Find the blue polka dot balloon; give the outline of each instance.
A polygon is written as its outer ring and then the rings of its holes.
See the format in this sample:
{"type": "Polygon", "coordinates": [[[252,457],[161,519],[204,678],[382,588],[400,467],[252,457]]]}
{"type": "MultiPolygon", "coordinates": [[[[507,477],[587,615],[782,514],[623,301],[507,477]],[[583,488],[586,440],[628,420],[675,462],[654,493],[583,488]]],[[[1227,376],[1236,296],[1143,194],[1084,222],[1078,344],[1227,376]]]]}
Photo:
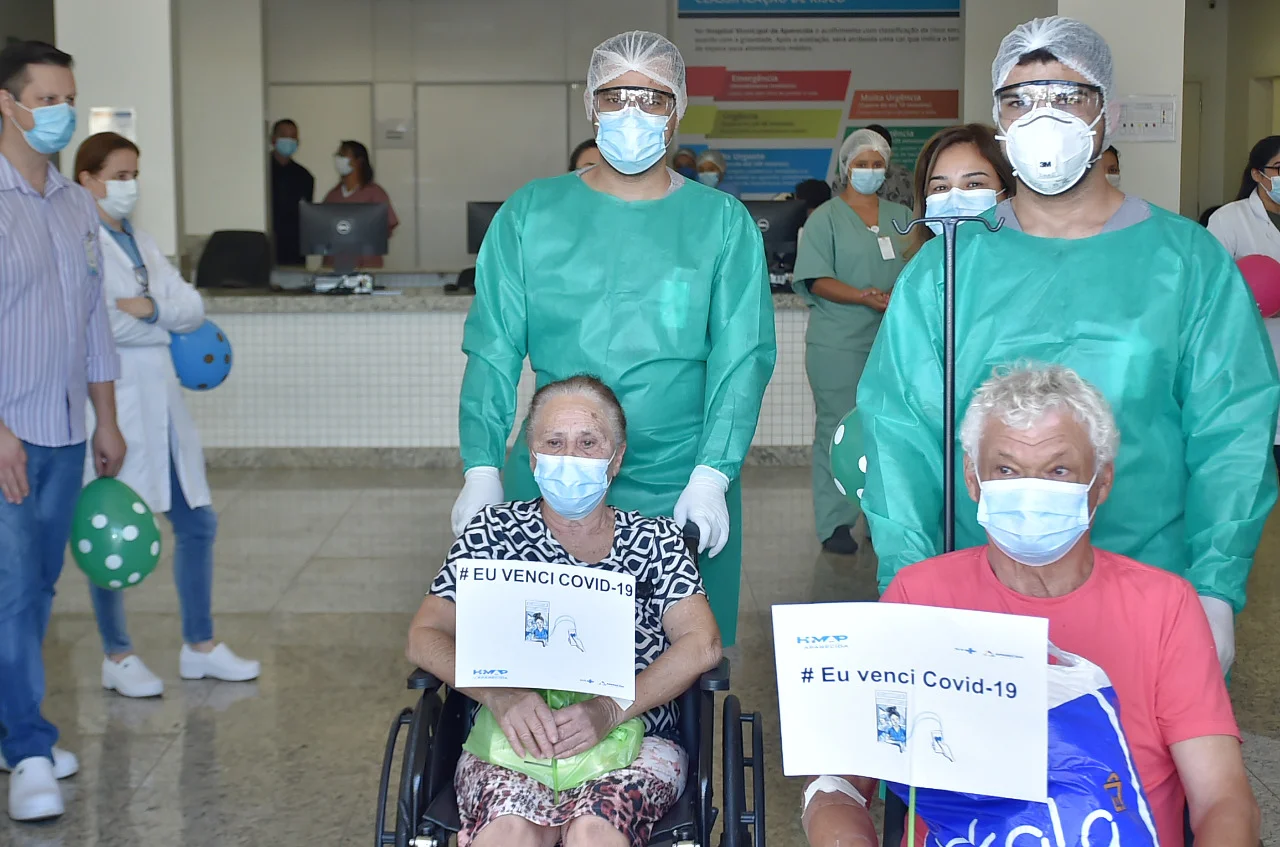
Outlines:
{"type": "Polygon", "coordinates": [[[224,382],[231,370],[233,359],[232,349],[225,333],[212,321],[206,320],[200,327],[189,333],[171,333],[171,354],[177,376],[182,386],[190,390],[207,391],[217,387],[224,382]]]}

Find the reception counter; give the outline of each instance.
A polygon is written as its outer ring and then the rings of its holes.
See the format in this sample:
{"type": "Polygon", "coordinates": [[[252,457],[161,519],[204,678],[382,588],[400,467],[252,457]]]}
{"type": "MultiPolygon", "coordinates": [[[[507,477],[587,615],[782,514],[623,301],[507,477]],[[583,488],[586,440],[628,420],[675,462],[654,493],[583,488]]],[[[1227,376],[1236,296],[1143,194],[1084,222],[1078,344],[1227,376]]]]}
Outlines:
{"type": "MultiPolygon", "coordinates": [[[[463,325],[473,298],[446,294],[438,288],[410,288],[396,294],[338,295],[203,289],[207,313],[230,337],[235,357],[231,378],[215,391],[187,393],[188,402],[202,434],[209,460],[214,467],[448,467],[458,465],[457,408],[465,357],[461,351],[463,325]]],[[[813,422],[812,401],[804,371],[804,333],[808,312],[797,295],[774,295],[779,359],[763,405],[750,462],[764,464],[808,464],[813,422]]],[[[533,377],[527,366],[519,388],[521,414],[533,391],[533,377]]]]}

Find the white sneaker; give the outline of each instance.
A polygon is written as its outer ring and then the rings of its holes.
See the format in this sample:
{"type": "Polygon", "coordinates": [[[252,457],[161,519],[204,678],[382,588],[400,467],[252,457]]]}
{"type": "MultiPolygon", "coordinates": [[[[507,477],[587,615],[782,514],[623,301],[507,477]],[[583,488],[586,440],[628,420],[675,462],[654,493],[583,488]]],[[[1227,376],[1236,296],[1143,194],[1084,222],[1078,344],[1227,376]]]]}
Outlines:
{"type": "Polygon", "coordinates": [[[54,772],[54,763],[48,758],[38,756],[24,759],[17,763],[10,776],[9,785],[8,812],[10,817],[16,821],[38,821],[57,817],[63,814],[65,810],[63,799],[54,772]]]}
{"type": "MultiPolygon", "coordinates": [[[[76,755],[64,749],[54,746],[53,751],[53,771],[55,778],[60,780],[75,775],[79,769],[79,763],[76,755]]],[[[9,772],[13,770],[1,753],[0,756],[0,772],[9,772]]]]}
{"type": "Polygon", "coordinates": [[[180,676],[184,679],[196,679],[209,678],[233,682],[241,682],[256,679],[260,673],[260,663],[255,660],[242,659],[223,643],[219,643],[210,653],[202,653],[191,649],[189,645],[183,645],[180,655],[180,676]]]}
{"type": "Polygon", "coordinates": [[[145,666],[141,659],[135,655],[131,655],[118,662],[114,662],[108,657],[104,657],[102,667],[102,685],[104,689],[113,690],[126,697],[133,698],[157,697],[162,695],[164,687],[163,681],[145,666]]]}

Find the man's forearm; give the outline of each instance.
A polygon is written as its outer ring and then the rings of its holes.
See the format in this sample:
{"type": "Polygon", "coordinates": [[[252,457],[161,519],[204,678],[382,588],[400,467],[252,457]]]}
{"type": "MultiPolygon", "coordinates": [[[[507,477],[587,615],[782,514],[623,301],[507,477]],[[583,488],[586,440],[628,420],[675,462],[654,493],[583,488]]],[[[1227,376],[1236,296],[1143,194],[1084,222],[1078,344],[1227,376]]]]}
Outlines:
{"type": "Polygon", "coordinates": [[[109,421],[113,427],[117,422],[114,382],[100,382],[98,383],[89,383],[88,388],[89,397],[98,422],[109,421]]]}
{"type": "Polygon", "coordinates": [[[1258,806],[1251,794],[1247,796],[1224,798],[1220,800],[1203,813],[1199,820],[1193,818],[1192,823],[1196,844],[1208,847],[1256,847],[1260,842],[1261,816],[1258,806]]]}

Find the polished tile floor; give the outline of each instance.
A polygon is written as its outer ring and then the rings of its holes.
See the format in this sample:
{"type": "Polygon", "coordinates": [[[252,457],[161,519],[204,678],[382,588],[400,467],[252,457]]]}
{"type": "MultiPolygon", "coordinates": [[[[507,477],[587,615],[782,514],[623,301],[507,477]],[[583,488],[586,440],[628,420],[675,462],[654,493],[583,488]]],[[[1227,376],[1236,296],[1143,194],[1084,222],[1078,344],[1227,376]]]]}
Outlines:
{"type": "MultiPolygon", "coordinates": [[[[63,744],[81,756],[81,773],[63,783],[69,813],[55,824],[16,825],[0,814],[0,845],[18,847],[210,847],[228,845],[370,845],[380,755],[391,716],[414,699],[404,688],[403,640],[407,624],[449,544],[447,519],[457,480],[452,472],[291,472],[239,471],[214,474],[216,504],[221,516],[215,596],[218,636],[244,655],[262,659],[264,672],[257,684],[182,682],[177,675],[179,635],[175,596],[165,563],[153,578],[128,594],[132,634],[140,653],[169,686],[163,699],[132,702],[99,688],[100,649],[83,580],[67,565],[46,650],[49,680],[47,714],[62,728],[63,744]]],[[[752,469],[746,480],[746,557],[739,643],[732,651],[734,689],[748,708],[764,713],[768,762],[768,843],[773,847],[801,845],[798,786],[782,776],[768,616],[771,604],[875,597],[872,555],[847,558],[823,556],[813,538],[807,469],[752,469]]],[[[1264,813],[1266,843],[1280,847],[1280,543],[1279,518],[1267,532],[1252,579],[1250,606],[1240,623],[1233,696],[1247,739],[1245,751],[1264,813]]]]}

